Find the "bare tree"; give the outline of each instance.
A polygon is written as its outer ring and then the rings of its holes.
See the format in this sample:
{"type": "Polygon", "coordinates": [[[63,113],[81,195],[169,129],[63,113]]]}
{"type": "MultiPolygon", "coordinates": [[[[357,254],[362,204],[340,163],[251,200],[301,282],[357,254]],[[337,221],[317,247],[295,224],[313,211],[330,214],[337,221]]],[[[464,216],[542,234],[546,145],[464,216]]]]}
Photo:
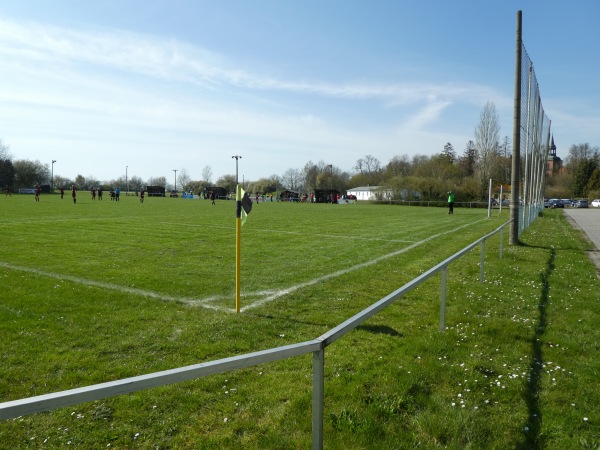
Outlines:
{"type": "Polygon", "coordinates": [[[371,155],[366,155],[364,158],[360,158],[357,162],[354,168],[358,173],[373,175],[378,174],[381,170],[381,164],[379,160],[375,157],[371,155]]]}
{"type": "Polygon", "coordinates": [[[68,178],[60,176],[55,174],[54,177],[54,185],[57,187],[67,188],[74,184],[74,181],[68,178]]]}
{"type": "Polygon", "coordinates": [[[319,173],[319,169],[317,165],[315,165],[312,161],[308,161],[305,165],[302,172],[304,183],[305,189],[311,191],[317,188],[317,177],[319,173]]]}
{"type": "Polygon", "coordinates": [[[9,160],[13,159],[12,158],[9,152],[9,146],[4,144],[2,140],[0,138],[0,161],[9,160]]]}
{"type": "Polygon", "coordinates": [[[177,177],[178,185],[182,188],[183,188],[188,184],[190,183],[191,179],[190,175],[189,174],[185,168],[183,168],[178,171],[179,173],[177,177]]]}
{"type": "Polygon", "coordinates": [[[577,171],[580,165],[580,162],[586,160],[594,158],[598,158],[600,151],[597,146],[593,148],[588,142],[583,144],[572,145],[569,149],[569,154],[566,159],[566,164],[567,170],[573,172],[577,171]]]}
{"type": "Polygon", "coordinates": [[[129,190],[130,189],[134,191],[139,191],[145,186],[143,180],[138,176],[132,176],[129,180],[128,182],[129,186],[129,190]]]}
{"type": "Polygon", "coordinates": [[[378,185],[382,175],[382,170],[380,161],[375,157],[371,155],[366,155],[366,157],[358,159],[354,168],[356,174],[353,178],[353,182],[365,185],[378,185]]]}
{"type": "Polygon", "coordinates": [[[301,187],[302,179],[302,175],[300,171],[301,170],[290,168],[283,175],[281,180],[284,186],[291,190],[295,191],[299,190],[302,186],[301,187]]]}
{"type": "Polygon", "coordinates": [[[148,179],[148,185],[151,186],[158,186],[165,187],[167,186],[167,182],[166,177],[162,176],[160,177],[152,177],[148,179]]]}
{"type": "Polygon", "coordinates": [[[500,130],[499,119],[494,103],[489,100],[484,107],[480,115],[480,121],[478,125],[475,129],[475,145],[478,155],[477,171],[482,188],[482,194],[487,186],[490,175],[493,171],[493,165],[498,154],[500,130]]]}
{"type": "Polygon", "coordinates": [[[213,173],[211,166],[208,165],[204,167],[202,171],[202,180],[208,184],[210,184],[212,179],[213,173]]]}

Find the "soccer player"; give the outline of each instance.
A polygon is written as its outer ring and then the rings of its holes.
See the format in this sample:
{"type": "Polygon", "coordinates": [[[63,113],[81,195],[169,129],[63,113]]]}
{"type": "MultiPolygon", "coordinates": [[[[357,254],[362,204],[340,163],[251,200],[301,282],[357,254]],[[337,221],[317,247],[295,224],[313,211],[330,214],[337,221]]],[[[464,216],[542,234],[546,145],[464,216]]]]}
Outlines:
{"type": "Polygon", "coordinates": [[[448,200],[449,214],[453,214],[454,203],[455,199],[455,194],[451,191],[449,191],[448,194],[448,200]]]}

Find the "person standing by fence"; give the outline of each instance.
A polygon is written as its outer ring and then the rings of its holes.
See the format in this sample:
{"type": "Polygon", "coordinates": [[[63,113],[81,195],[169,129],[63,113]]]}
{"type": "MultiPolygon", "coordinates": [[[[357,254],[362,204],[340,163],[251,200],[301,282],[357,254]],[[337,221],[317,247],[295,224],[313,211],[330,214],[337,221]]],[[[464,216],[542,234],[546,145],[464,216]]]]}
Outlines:
{"type": "Polygon", "coordinates": [[[455,198],[455,194],[451,191],[449,191],[448,194],[448,200],[449,214],[453,214],[454,204],[455,198]]]}

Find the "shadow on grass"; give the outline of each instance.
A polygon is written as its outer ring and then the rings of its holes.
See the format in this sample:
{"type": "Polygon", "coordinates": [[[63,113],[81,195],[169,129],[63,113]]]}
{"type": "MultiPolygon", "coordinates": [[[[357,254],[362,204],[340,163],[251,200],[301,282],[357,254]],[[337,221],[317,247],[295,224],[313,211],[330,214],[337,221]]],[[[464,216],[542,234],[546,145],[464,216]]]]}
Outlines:
{"type": "Polygon", "coordinates": [[[546,270],[541,274],[542,290],[538,306],[539,314],[539,318],[532,341],[532,354],[530,372],[524,396],[528,409],[528,415],[529,419],[524,428],[524,440],[516,447],[521,450],[534,450],[543,448],[543,444],[541,441],[541,433],[542,415],[539,403],[539,397],[541,389],[541,377],[543,373],[543,345],[542,338],[545,333],[547,322],[546,309],[548,304],[550,284],[549,279],[555,267],[554,262],[556,253],[555,249],[550,249],[550,256],[548,260],[546,270]]]}
{"type": "Polygon", "coordinates": [[[253,312],[245,312],[246,315],[269,320],[273,321],[277,320],[283,323],[288,322],[304,325],[313,326],[322,328],[323,326],[329,330],[335,326],[325,321],[321,323],[308,321],[299,320],[288,316],[277,316],[270,314],[265,314],[253,312]]]}
{"type": "Polygon", "coordinates": [[[360,325],[355,329],[362,330],[370,332],[374,334],[385,334],[390,336],[399,337],[404,337],[404,335],[398,332],[392,328],[388,326],[380,325],[360,325]]]}

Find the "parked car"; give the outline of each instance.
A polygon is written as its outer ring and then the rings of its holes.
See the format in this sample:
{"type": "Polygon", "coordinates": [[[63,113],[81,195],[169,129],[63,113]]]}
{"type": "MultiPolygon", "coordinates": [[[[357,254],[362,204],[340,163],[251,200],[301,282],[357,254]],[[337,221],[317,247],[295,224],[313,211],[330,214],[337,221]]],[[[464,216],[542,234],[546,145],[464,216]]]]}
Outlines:
{"type": "Polygon", "coordinates": [[[594,207],[600,207],[600,199],[594,199],[591,204],[593,208],[594,207]]]}
{"type": "Polygon", "coordinates": [[[584,199],[575,201],[573,206],[576,208],[588,208],[588,201],[587,199],[584,199]]]}
{"type": "Polygon", "coordinates": [[[575,201],[571,199],[561,199],[562,202],[565,207],[569,207],[574,206],[575,201]]]}
{"type": "Polygon", "coordinates": [[[551,205],[551,201],[547,199],[545,199],[544,202],[544,208],[549,208],[551,205]]]}
{"type": "Polygon", "coordinates": [[[564,208],[564,204],[563,204],[562,200],[558,199],[552,199],[550,200],[551,206],[549,207],[554,208],[564,208]]]}

